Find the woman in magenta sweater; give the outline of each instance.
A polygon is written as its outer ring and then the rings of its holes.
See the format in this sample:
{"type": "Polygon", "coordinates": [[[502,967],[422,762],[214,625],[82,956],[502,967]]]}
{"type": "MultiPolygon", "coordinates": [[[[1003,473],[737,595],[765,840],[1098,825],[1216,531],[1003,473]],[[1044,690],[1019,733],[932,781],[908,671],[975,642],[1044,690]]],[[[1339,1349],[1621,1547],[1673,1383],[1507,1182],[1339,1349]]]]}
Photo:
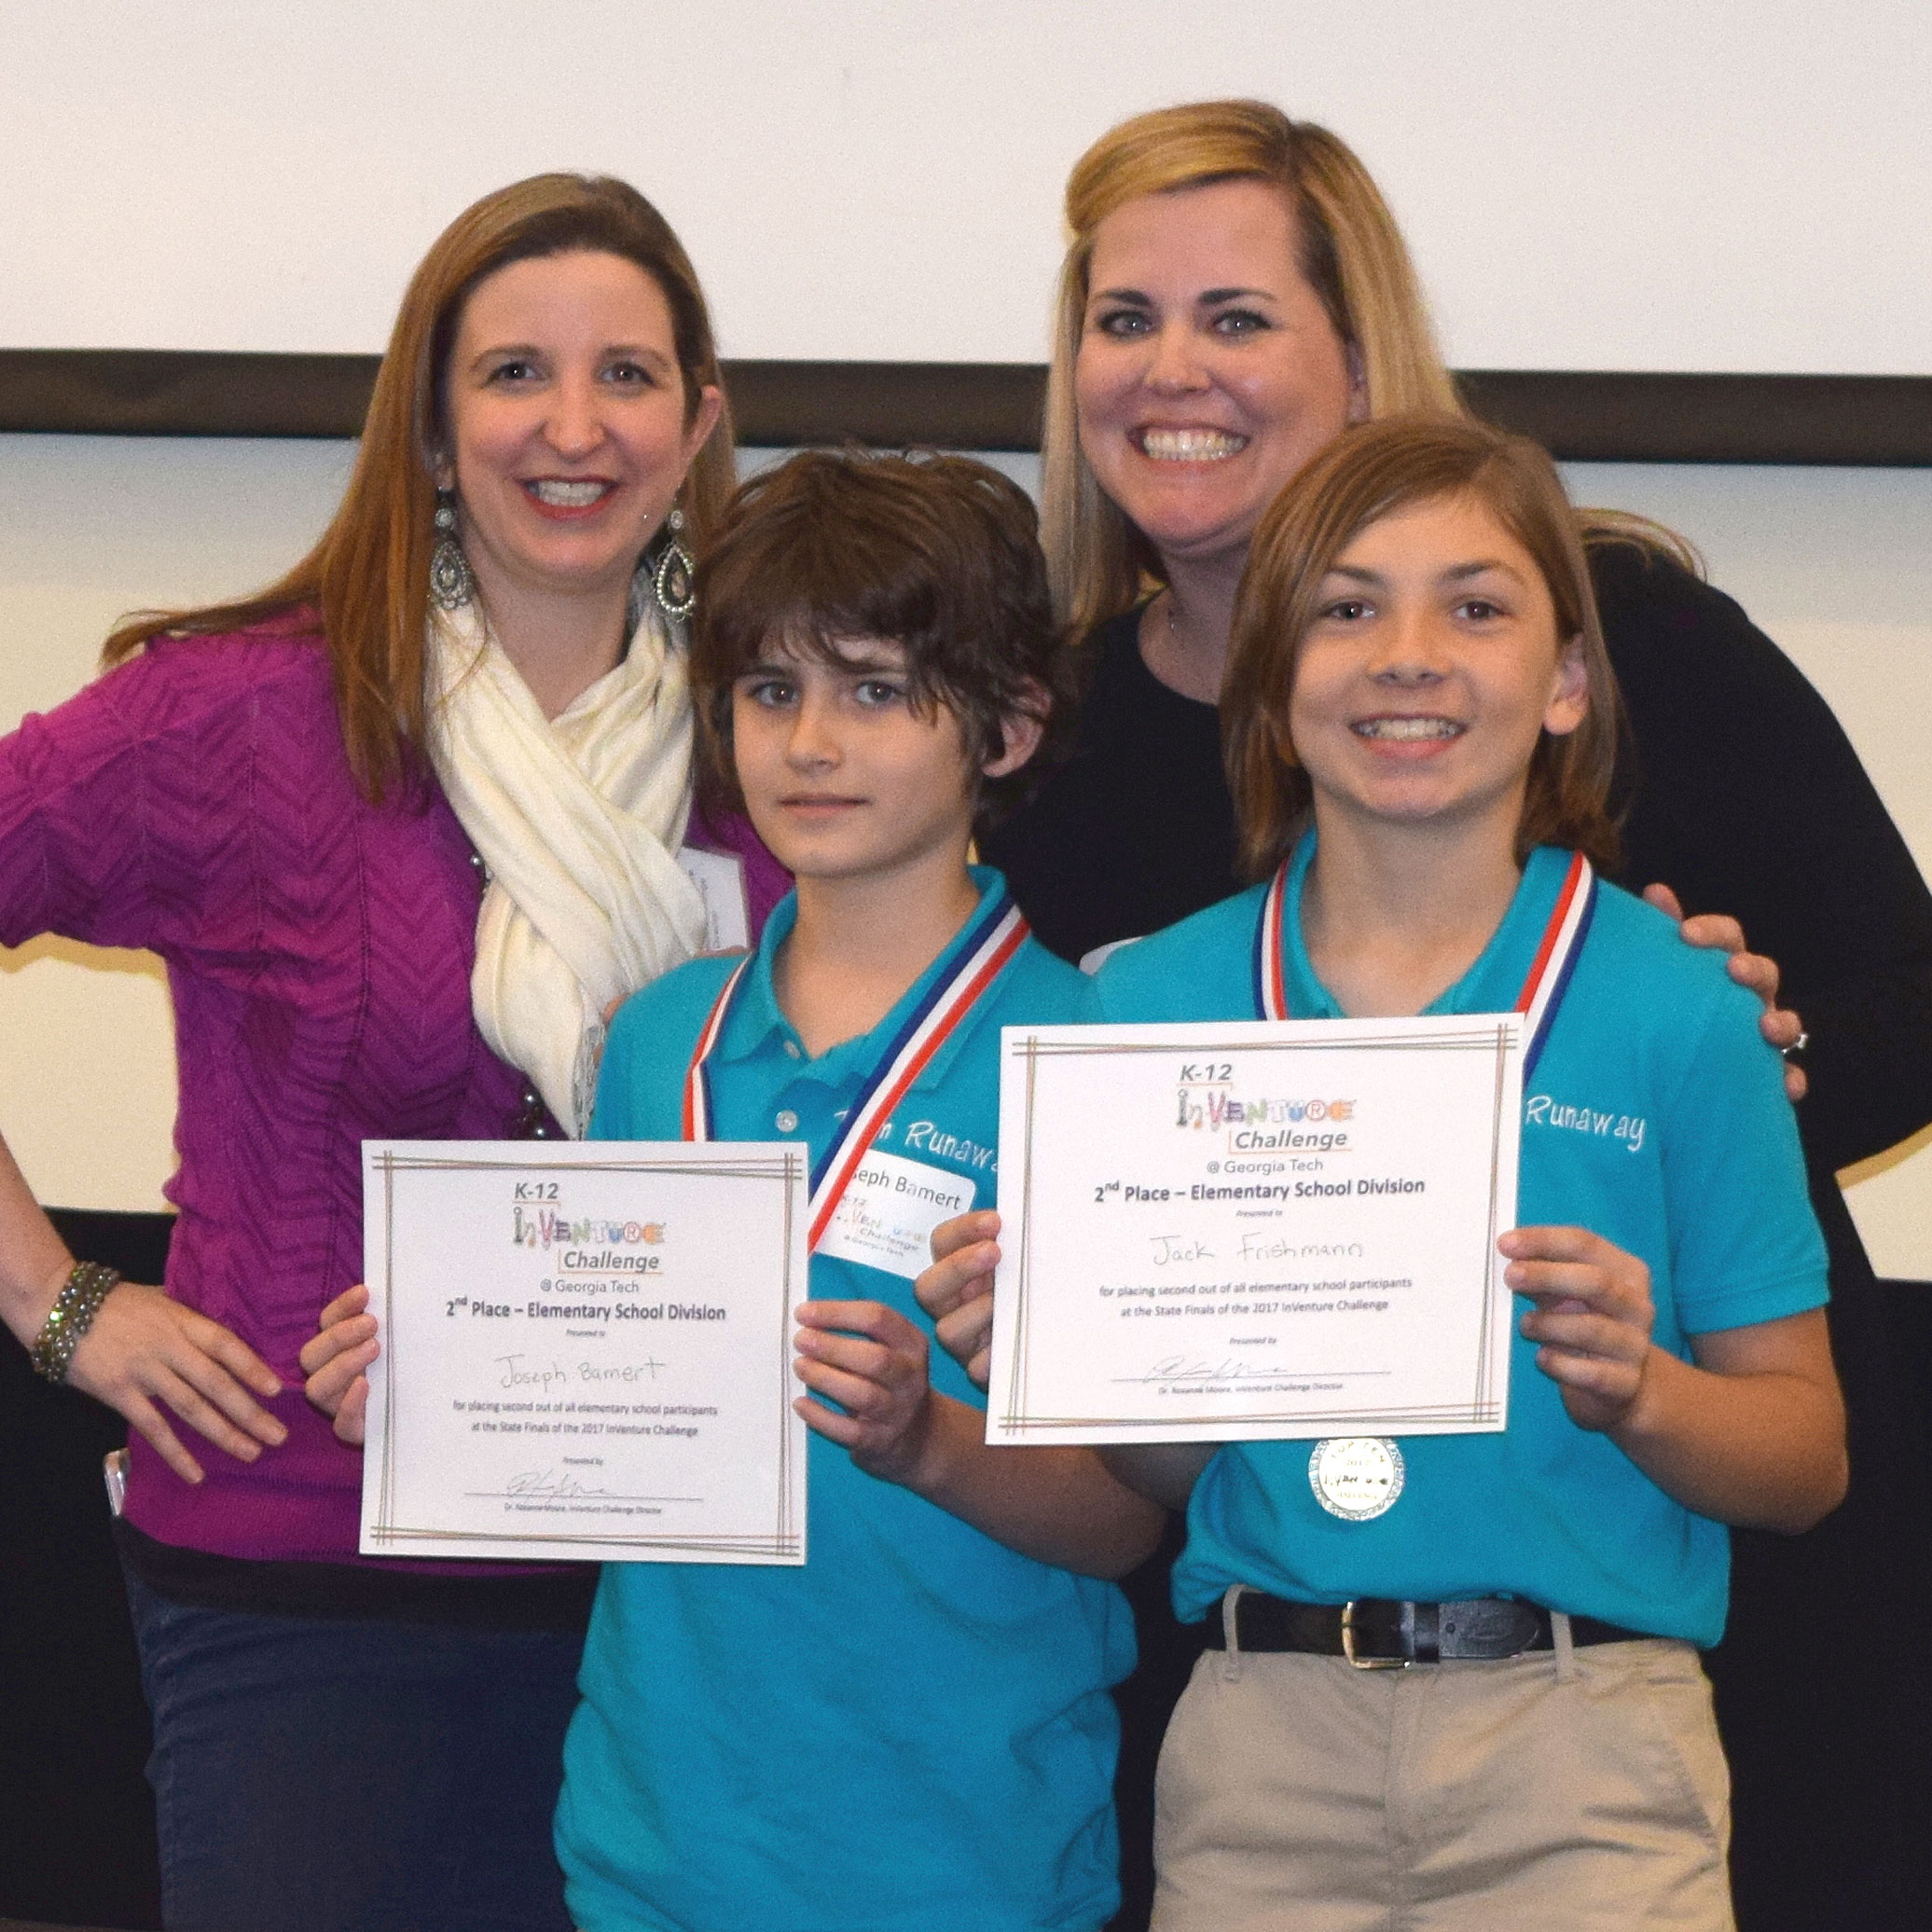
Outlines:
{"type": "Polygon", "coordinates": [[[118,1409],[132,1425],[121,1544],[150,1706],[166,1916],[171,1927],[567,1926],[548,1832],[589,1584],[583,1575],[358,1560],[359,1460],[303,1401],[297,1356],[324,1306],[361,1276],[360,1139],[518,1137],[580,1128],[607,1006],[730,930],[740,880],[760,912],[782,883],[746,827],[688,828],[690,713],[683,667],[690,557],[732,484],[732,438],[702,294],[671,230],[636,191],[612,180],[547,174],[486,197],[438,239],[404,297],[345,502],[311,555],[257,598],[211,610],[140,617],[114,633],[101,682],[0,743],[0,945],[45,933],[156,951],[168,966],[179,1049],[177,1221],[164,1290],[74,1263],[0,1146],[0,1312],[40,1367],[118,1409]]]}

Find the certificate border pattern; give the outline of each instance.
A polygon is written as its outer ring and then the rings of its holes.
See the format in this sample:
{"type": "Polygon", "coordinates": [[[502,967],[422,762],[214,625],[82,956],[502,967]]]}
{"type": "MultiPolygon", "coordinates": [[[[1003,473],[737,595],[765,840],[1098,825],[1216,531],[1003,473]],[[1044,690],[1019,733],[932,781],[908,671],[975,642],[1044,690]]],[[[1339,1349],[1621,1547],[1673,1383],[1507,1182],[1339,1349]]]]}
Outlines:
{"type": "MultiPolygon", "coordinates": [[[[1494,1423],[1503,1415],[1503,1399],[1494,1387],[1491,1345],[1498,1281],[1496,1241],[1500,1233],[1497,1173],[1503,1127],[1511,1015],[1484,1032],[1464,1028],[1438,1035],[1412,1031],[1391,1036],[1349,1036],[1348,1050],[1474,1053],[1495,1056],[1490,1138],[1491,1181],[1487,1208],[1487,1258],[1476,1339],[1478,1353],[1471,1401],[1401,1409],[1295,1410],[1231,1417],[1221,1412],[1194,1414],[1166,1414],[1157,1417],[1106,1415],[1055,1416],[1028,1413],[1030,1389],[1033,1162],[1037,1063],[1043,1058],[1172,1055],[1177,1050],[1170,1042],[1044,1041],[1030,1032],[1007,1041],[1007,1054],[1025,1063],[1021,1192],[1022,1224],[1015,1277],[1015,1329],[1004,1407],[997,1424],[1011,1436],[1099,1428],[1160,1432],[1221,1424],[1260,1426],[1282,1421],[1339,1431],[1372,1423],[1374,1433],[1394,1433],[1406,1425],[1494,1423]]],[[[1202,1055],[1333,1052],[1338,1042],[1306,1039],[1257,1040],[1250,1037],[1223,1042],[1192,1042],[1187,1051],[1202,1055]]]]}
{"type": "MultiPolygon", "coordinates": [[[[482,1553],[504,1543],[635,1548],[745,1560],[794,1560],[803,1553],[803,1527],[793,1506],[794,1464],[790,1376],[789,1315],[795,1303],[794,1261],[796,1199],[807,1177],[806,1161],[795,1150],[784,1149],[737,1157],[714,1154],[697,1161],[616,1157],[571,1163],[574,1172],[670,1173],[778,1181],[782,1189],[784,1232],[778,1413],[779,1495],[772,1532],[683,1537],[676,1534],[522,1532],[513,1535],[401,1525],[393,1523],[397,1430],[393,1419],[395,1349],[385,1346],[382,1358],[387,1416],[375,1517],[366,1530],[371,1541],[392,1545],[403,1541],[483,1546],[482,1553]]],[[[386,1150],[373,1158],[383,1190],[383,1334],[393,1339],[393,1305],[395,1175],[400,1171],[446,1170],[513,1173],[550,1172],[557,1163],[540,1156],[504,1159],[400,1154],[386,1150]]]]}

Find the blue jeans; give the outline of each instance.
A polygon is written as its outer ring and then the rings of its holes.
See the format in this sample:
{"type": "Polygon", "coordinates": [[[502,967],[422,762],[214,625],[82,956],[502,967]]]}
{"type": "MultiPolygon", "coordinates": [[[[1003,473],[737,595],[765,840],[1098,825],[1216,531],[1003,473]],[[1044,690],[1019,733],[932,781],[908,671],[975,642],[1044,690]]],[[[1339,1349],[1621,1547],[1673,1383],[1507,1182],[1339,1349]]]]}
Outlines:
{"type": "Polygon", "coordinates": [[[171,1932],[568,1932],[571,1923],[550,1840],[565,1731],[573,1707],[581,1636],[548,1631],[508,1631],[376,1620],[290,1617],[191,1607],[159,1594],[130,1573],[127,1582],[156,1740],[147,1773],[156,1795],[165,1921],[171,1932]]]}

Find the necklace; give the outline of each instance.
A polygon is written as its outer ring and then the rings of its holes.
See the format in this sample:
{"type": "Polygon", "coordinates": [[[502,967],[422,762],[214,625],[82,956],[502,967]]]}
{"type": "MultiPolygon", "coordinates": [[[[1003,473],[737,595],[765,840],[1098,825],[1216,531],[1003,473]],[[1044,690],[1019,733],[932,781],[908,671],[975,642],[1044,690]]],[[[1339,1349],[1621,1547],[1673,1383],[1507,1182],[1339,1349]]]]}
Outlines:
{"type": "Polygon", "coordinates": [[[1187,647],[1175,618],[1175,597],[1170,586],[1163,590],[1161,600],[1163,624],[1171,651],[1178,657],[1184,660],[1187,656],[1187,647]]]}
{"type": "Polygon", "coordinates": [[[1155,667],[1155,675],[1171,689],[1195,701],[1214,703],[1218,700],[1220,675],[1225,665],[1216,668],[1215,689],[1205,693],[1198,687],[1204,682],[1200,650],[1183,635],[1175,618],[1175,598],[1171,587],[1165,587],[1158,600],[1164,642],[1166,675],[1155,667]]]}

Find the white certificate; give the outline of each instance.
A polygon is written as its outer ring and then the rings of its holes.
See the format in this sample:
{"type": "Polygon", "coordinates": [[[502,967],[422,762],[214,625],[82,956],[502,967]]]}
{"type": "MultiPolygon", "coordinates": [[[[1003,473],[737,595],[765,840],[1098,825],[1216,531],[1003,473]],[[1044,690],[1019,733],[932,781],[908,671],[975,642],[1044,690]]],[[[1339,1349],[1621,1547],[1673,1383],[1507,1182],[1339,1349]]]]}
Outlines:
{"type": "Polygon", "coordinates": [[[371,1555],[804,1564],[806,1554],[806,1428],[793,1409],[792,1311],[807,1293],[807,1149],[794,1143],[594,1143],[365,1142],[365,1267],[383,1348],[371,1374],[360,1550],[371,1555]]]}
{"type": "Polygon", "coordinates": [[[1499,1430],[1505,1426],[1513,1304],[1495,1241],[1514,1221],[1523,1026],[1514,1014],[1407,1019],[1003,1029],[1000,1165],[1002,1260],[997,1276],[987,1429],[988,1442],[1100,1443],[1371,1436],[1499,1430]]]}

